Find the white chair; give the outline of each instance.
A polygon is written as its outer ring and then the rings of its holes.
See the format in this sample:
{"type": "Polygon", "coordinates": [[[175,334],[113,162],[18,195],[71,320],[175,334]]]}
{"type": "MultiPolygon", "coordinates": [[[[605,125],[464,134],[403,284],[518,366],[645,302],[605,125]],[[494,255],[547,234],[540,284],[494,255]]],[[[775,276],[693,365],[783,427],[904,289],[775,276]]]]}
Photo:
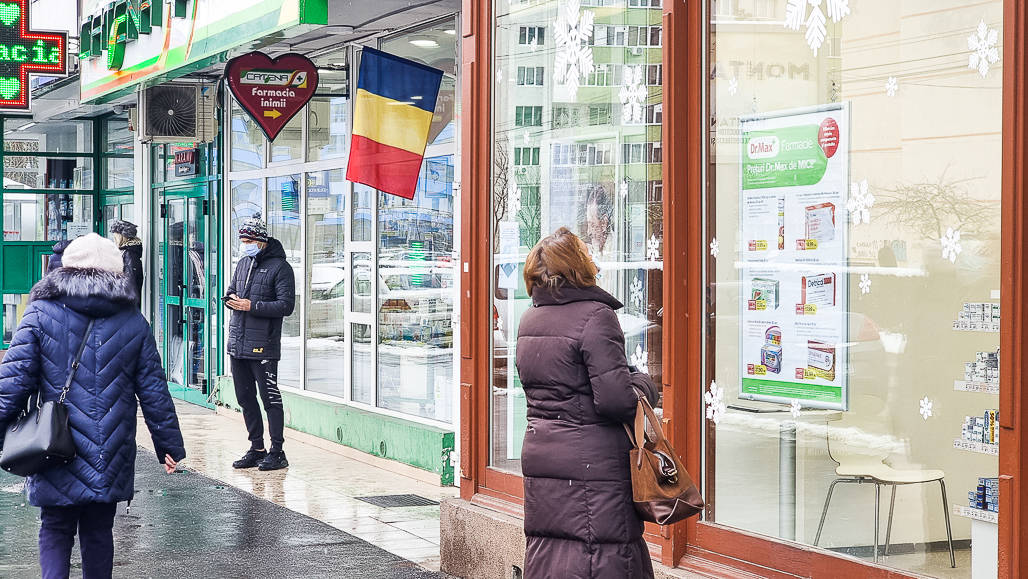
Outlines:
{"type": "Polygon", "coordinates": [[[841,448],[832,449],[830,437],[828,437],[828,455],[837,463],[836,472],[838,476],[832,482],[829,488],[817,532],[813,544],[817,547],[824,526],[830,503],[836,485],[840,483],[875,484],[874,545],[874,562],[878,562],[879,555],[880,501],[881,487],[891,486],[891,496],[884,550],[884,555],[888,555],[894,511],[897,486],[938,482],[941,490],[943,512],[945,519],[951,567],[956,568],[953,546],[949,509],[943,471],[930,469],[920,470],[915,469],[905,470],[896,469],[884,462],[886,456],[850,453],[841,448]]]}

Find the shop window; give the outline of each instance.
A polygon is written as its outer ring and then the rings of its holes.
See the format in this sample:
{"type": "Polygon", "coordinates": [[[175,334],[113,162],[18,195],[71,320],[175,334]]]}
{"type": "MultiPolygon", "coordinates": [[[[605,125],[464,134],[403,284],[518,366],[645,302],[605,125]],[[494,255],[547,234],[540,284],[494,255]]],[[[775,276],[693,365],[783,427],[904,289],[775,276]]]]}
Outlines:
{"type": "Polygon", "coordinates": [[[302,143],[303,139],[303,120],[304,114],[296,114],[285,126],[275,140],[271,142],[271,163],[285,163],[301,161],[303,157],[302,143]]]}
{"type": "Polygon", "coordinates": [[[4,156],[4,189],[93,189],[94,161],[92,157],[64,157],[4,156]]]}
{"type": "Polygon", "coordinates": [[[374,189],[360,184],[353,184],[353,197],[351,223],[352,230],[351,233],[353,241],[372,241],[373,224],[372,219],[373,204],[376,194],[374,189]]]}
{"type": "MultiPolygon", "coordinates": [[[[971,562],[991,558],[994,576],[997,551],[997,498],[998,446],[1001,211],[1005,61],[1003,57],[1004,2],[983,2],[974,7],[910,0],[899,11],[887,3],[866,4],[862,13],[828,14],[833,3],[808,3],[788,13],[782,3],[717,1],[710,22],[709,101],[713,123],[707,145],[704,253],[708,253],[705,348],[706,425],[703,450],[709,521],[924,576],[978,577],[971,562]],[[770,16],[772,5],[788,27],[742,27],[717,17],[770,16]],[[881,512],[881,535],[875,536],[876,498],[881,512]],[[951,569],[950,527],[956,567],[951,569]],[[936,65],[955,57],[952,68],[936,65]],[[815,25],[824,15],[828,29],[815,25]]],[[[654,145],[646,162],[660,156],[654,145]]]]}
{"type": "Polygon", "coordinates": [[[379,278],[378,305],[378,391],[377,404],[381,407],[449,423],[453,415],[453,350],[454,264],[453,243],[454,189],[454,156],[427,157],[423,163],[414,200],[408,200],[383,193],[379,196],[378,219],[378,272],[379,278]]]}
{"type": "Polygon", "coordinates": [[[243,109],[233,100],[231,108],[230,124],[231,146],[231,171],[244,171],[262,169],[265,165],[266,140],[263,133],[259,127],[243,109]]]}
{"type": "Polygon", "coordinates": [[[4,150],[8,152],[29,153],[93,153],[94,121],[54,121],[36,122],[29,119],[12,119],[4,119],[4,150]]]}
{"type": "Polygon", "coordinates": [[[281,242],[286,255],[286,259],[293,269],[295,284],[295,306],[292,314],[283,320],[281,343],[281,360],[279,366],[279,381],[280,385],[303,388],[301,361],[303,349],[303,339],[300,323],[303,296],[302,290],[307,285],[304,267],[304,259],[301,235],[300,204],[300,175],[287,175],[267,179],[267,220],[269,236],[281,242]]]}
{"type": "Polygon", "coordinates": [[[132,189],[134,185],[134,167],[132,158],[118,157],[110,157],[103,160],[106,167],[105,181],[104,188],[108,190],[123,189],[132,189]]]}
{"type": "Polygon", "coordinates": [[[372,327],[367,324],[352,323],[351,328],[351,342],[350,365],[352,376],[352,401],[370,405],[374,405],[375,385],[374,360],[374,350],[372,338],[372,327]]]}
{"type": "Polygon", "coordinates": [[[4,241],[57,241],[75,238],[93,231],[94,209],[93,195],[67,194],[47,194],[19,193],[14,190],[8,189],[3,193],[4,241]]]}
{"type": "MultiPolygon", "coordinates": [[[[532,146],[524,146],[522,130],[516,129],[516,106],[539,106],[540,93],[509,82],[494,86],[492,201],[492,350],[490,466],[506,471],[519,473],[521,446],[526,426],[526,395],[514,366],[519,317],[532,305],[522,279],[524,258],[541,237],[564,225],[583,238],[601,269],[601,286],[627,305],[619,313],[629,358],[661,383],[662,191],[658,188],[646,191],[650,172],[645,159],[659,159],[660,115],[651,108],[661,102],[660,73],[650,67],[661,62],[660,50],[631,52],[637,64],[625,65],[629,51],[593,48],[601,46],[630,46],[647,46],[660,44],[659,26],[640,26],[640,8],[611,0],[582,2],[581,12],[592,12],[595,25],[590,43],[581,49],[591,51],[593,65],[572,78],[556,67],[562,62],[554,51],[533,54],[548,72],[550,86],[540,108],[549,122],[532,133],[532,146]],[[547,159],[540,165],[540,150],[547,159]],[[636,149],[621,147],[630,142],[636,149]]],[[[556,0],[537,1],[531,10],[507,10],[503,0],[496,4],[498,30],[555,21],[566,3],[556,0]]],[[[517,49],[497,44],[494,64],[505,78],[516,76],[517,49]]]]}
{"type": "Polygon", "coordinates": [[[345,159],[349,152],[350,112],[350,99],[345,96],[334,96],[330,97],[314,97],[307,106],[308,126],[308,161],[316,161],[331,159],[345,159]]]}
{"type": "Polygon", "coordinates": [[[258,180],[240,180],[231,182],[230,189],[230,244],[233,269],[240,257],[237,233],[245,221],[257,213],[266,215],[262,182],[258,180]]]}
{"type": "Polygon", "coordinates": [[[309,281],[306,285],[307,303],[306,319],[307,331],[304,344],[306,353],[305,389],[341,397],[345,395],[345,373],[342,368],[345,350],[349,277],[345,247],[348,186],[341,169],[306,174],[307,256],[310,266],[309,281]]]}
{"type": "Polygon", "coordinates": [[[134,151],[134,137],[133,132],[129,129],[129,125],[127,119],[121,118],[110,118],[105,120],[105,127],[106,135],[104,151],[108,153],[112,153],[132,155],[134,151]]]}

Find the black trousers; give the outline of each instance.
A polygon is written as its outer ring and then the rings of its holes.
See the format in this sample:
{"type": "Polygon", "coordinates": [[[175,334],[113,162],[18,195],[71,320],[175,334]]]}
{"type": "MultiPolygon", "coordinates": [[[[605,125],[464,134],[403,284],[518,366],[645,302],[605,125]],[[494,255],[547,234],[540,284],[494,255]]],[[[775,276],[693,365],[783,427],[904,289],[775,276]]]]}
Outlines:
{"type": "Polygon", "coordinates": [[[70,560],[75,537],[78,533],[82,560],[83,579],[108,579],[112,577],[114,552],[113,527],[117,504],[109,503],[92,503],[87,505],[63,507],[42,507],[39,540],[41,575],[44,579],[68,579],[70,572],[70,560]]]}
{"type": "Polygon", "coordinates": [[[242,409],[245,423],[252,449],[264,449],[264,424],[257,398],[259,392],[269,424],[272,451],[281,450],[284,442],[284,414],[282,398],[278,385],[278,360],[262,360],[240,359],[231,357],[231,367],[237,400],[242,409]]]}

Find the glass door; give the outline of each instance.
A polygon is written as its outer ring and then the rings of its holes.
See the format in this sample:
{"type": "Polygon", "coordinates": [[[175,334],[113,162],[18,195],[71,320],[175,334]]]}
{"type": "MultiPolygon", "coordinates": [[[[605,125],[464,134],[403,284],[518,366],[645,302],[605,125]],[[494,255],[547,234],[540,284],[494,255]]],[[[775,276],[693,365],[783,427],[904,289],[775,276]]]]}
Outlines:
{"type": "Polygon", "coordinates": [[[211,407],[210,396],[213,386],[210,358],[207,354],[209,341],[208,312],[208,300],[210,280],[206,249],[210,230],[208,205],[204,187],[185,189],[165,190],[161,208],[162,222],[160,286],[162,291],[160,331],[167,375],[173,395],[190,402],[211,407]]]}

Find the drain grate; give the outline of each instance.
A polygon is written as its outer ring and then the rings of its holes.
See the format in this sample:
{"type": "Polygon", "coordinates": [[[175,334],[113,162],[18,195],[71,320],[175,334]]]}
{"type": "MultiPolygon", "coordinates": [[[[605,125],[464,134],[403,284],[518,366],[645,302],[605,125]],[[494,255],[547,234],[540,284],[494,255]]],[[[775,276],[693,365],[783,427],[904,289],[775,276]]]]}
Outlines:
{"type": "Polygon", "coordinates": [[[399,495],[385,495],[377,496],[355,497],[359,500],[377,506],[384,508],[427,506],[439,505],[438,502],[413,494],[401,494],[399,495]]]}

